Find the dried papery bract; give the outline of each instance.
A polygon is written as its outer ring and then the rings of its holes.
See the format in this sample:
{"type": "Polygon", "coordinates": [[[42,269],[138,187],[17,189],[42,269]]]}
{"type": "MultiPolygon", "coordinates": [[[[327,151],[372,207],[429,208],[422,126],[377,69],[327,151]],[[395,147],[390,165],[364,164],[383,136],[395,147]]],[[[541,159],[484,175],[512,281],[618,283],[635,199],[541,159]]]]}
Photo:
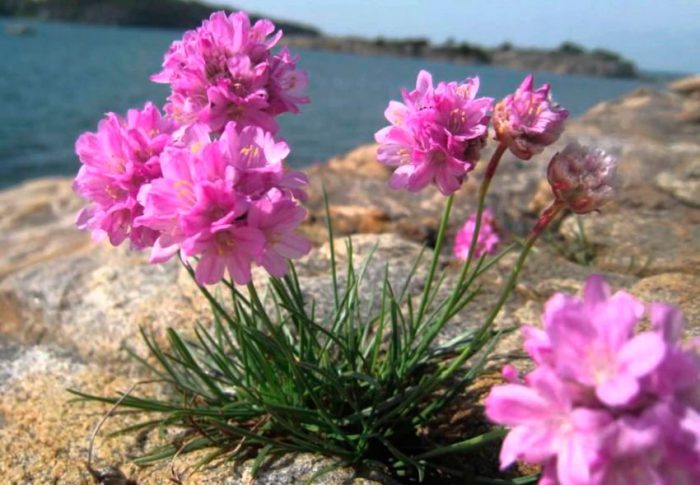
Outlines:
{"type": "Polygon", "coordinates": [[[547,177],[556,199],[575,213],[583,214],[597,210],[615,197],[617,183],[616,176],[616,159],[601,149],[584,147],[574,142],[567,145],[563,151],[557,153],[550,162],[547,171],[547,177]]]}

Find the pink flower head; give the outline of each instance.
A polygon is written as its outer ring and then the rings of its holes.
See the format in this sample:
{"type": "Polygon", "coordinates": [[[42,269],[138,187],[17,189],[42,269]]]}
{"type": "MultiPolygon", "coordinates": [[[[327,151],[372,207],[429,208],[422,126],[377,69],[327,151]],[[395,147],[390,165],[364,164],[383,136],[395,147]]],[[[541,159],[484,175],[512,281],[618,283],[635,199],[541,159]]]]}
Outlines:
{"type": "Polygon", "coordinates": [[[519,459],[544,465],[543,483],[579,483],[602,484],[633,483],[698,483],[700,478],[700,360],[695,352],[680,346],[679,341],[683,318],[676,308],[661,304],[651,305],[652,330],[635,334],[634,329],[645,313],[645,306],[625,292],[612,293],[600,276],[592,276],[586,282],[582,299],[556,293],[547,303],[543,315],[544,331],[527,326],[525,333],[525,348],[537,366],[521,384],[511,378],[509,384],[494,387],[486,402],[486,414],[494,421],[512,428],[503,444],[500,463],[504,468],[519,459]]]}
{"type": "Polygon", "coordinates": [[[616,159],[602,150],[586,148],[574,142],[567,145],[564,150],[554,155],[549,164],[547,171],[547,177],[556,199],[574,212],[582,214],[597,210],[614,198],[616,191],[616,159]]]}
{"type": "Polygon", "coordinates": [[[478,160],[479,151],[483,146],[487,132],[489,119],[488,114],[494,101],[490,98],[476,98],[479,83],[478,78],[468,78],[462,83],[440,83],[434,88],[431,74],[422,70],[418,76],[416,90],[403,92],[403,102],[391,101],[384,115],[391,124],[376,133],[375,138],[380,145],[378,151],[378,162],[396,168],[390,182],[392,188],[405,188],[410,191],[419,191],[433,182],[444,195],[452,194],[461,186],[468,172],[472,170],[478,160]]]}
{"type": "Polygon", "coordinates": [[[272,275],[281,276],[286,272],[286,259],[299,257],[309,250],[308,243],[292,232],[304,219],[306,212],[297,203],[293,195],[303,190],[289,181],[299,179],[285,173],[281,163],[289,151],[286,143],[275,141],[272,135],[257,127],[244,127],[239,134],[234,123],[228,123],[221,138],[213,140],[196,129],[187,133],[191,138],[188,146],[168,148],[161,157],[162,176],[143,187],[139,194],[139,200],[144,206],[143,215],[136,220],[136,224],[159,232],[159,236],[153,246],[151,261],[157,263],[168,259],[179,250],[185,257],[200,257],[194,276],[200,284],[216,283],[228,272],[236,284],[245,284],[251,281],[251,265],[261,263],[272,275]]]}
{"type": "Polygon", "coordinates": [[[302,257],[310,251],[311,246],[309,241],[294,232],[306,217],[306,210],[278,189],[272,189],[263,197],[251,205],[248,220],[249,224],[262,232],[265,237],[265,248],[257,261],[273,276],[280,277],[287,273],[287,260],[302,257]]]}
{"type": "Polygon", "coordinates": [[[306,76],[296,70],[296,60],[290,56],[286,49],[274,55],[270,52],[282,35],[269,20],[259,20],[254,25],[243,11],[228,16],[223,12],[216,12],[197,29],[186,33],[181,40],[174,42],[165,56],[162,71],[152,77],[155,82],[171,84],[172,92],[166,109],[180,125],[190,125],[198,122],[207,124],[213,132],[220,132],[229,121],[235,121],[239,126],[256,125],[274,133],[278,129],[274,116],[286,112],[298,112],[298,105],[309,101],[302,93],[306,85],[306,76]]]}
{"type": "Polygon", "coordinates": [[[542,152],[545,147],[555,142],[560,136],[569,113],[552,101],[550,93],[550,86],[546,83],[536,90],[533,90],[534,77],[530,73],[523,81],[516,92],[507,96],[495,106],[493,120],[496,133],[496,139],[505,144],[518,157],[525,160],[529,159],[534,155],[542,152]]]}
{"type": "MultiPolygon", "coordinates": [[[[500,241],[500,237],[496,229],[492,210],[487,208],[483,211],[479,233],[477,239],[474,257],[478,258],[485,254],[493,254],[500,241]]],[[[457,233],[454,246],[454,253],[457,258],[464,261],[468,258],[476,224],[476,219],[477,213],[472,213],[457,233]]]]}
{"type": "Polygon", "coordinates": [[[82,164],[73,185],[74,190],[91,204],[79,213],[77,223],[79,228],[90,230],[94,239],[99,240],[107,237],[114,246],[118,245],[128,238],[132,246],[138,249],[151,246],[158,234],[147,228],[134,227],[133,220],[142,213],[142,207],[137,200],[137,195],[142,185],[159,176],[161,172],[159,158],[165,146],[170,142],[173,125],[168,119],[164,118],[153,104],[147,103],[143,110],[129,110],[125,119],[111,112],[99,124],[97,133],[88,132],[81,135],[76,142],[76,152],[82,164]]]}
{"type": "Polygon", "coordinates": [[[541,367],[526,376],[526,384],[507,384],[494,387],[485,402],[487,416],[494,421],[512,428],[503,443],[500,456],[501,467],[506,468],[517,460],[544,464],[556,457],[559,476],[563,483],[589,483],[591,473],[588,464],[595,461],[604,436],[603,432],[612,420],[612,416],[604,410],[574,407],[572,400],[565,386],[549,368],[541,367]]]}

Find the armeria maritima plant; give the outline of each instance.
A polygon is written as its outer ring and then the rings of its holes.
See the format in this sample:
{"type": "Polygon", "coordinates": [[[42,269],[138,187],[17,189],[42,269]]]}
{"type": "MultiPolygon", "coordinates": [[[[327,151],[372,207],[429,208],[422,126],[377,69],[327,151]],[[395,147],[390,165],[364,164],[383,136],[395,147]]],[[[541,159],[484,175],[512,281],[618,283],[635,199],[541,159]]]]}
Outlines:
{"type": "Polygon", "coordinates": [[[277,115],[297,112],[305,102],[306,74],[296,69],[296,59],[286,50],[272,51],[281,35],[267,19],[252,24],[246,15],[217,13],[172,45],[155,80],[172,88],[163,114],[151,103],[122,117],[110,113],[95,133],[82,134],[75,147],[82,164],[74,189],[90,203],[79,215],[78,226],[116,246],[127,240],[136,249],[149,249],[153,264],[178,257],[212,307],[212,319],[189,329],[169,330],[166,343],[143,330],[151,358],[136,357],[167,390],[158,397],[128,393],[113,397],[78,395],[151,415],[126,431],[174,427],[186,430],[177,441],[149,451],[135,461],[143,465],[189,452],[202,452],[201,464],[217,459],[254,458],[254,472],[269,458],[292,452],[313,452],[337,457],[339,465],[382,462],[394,475],[413,481],[426,478],[476,480],[484,470],[450,460],[452,453],[465,453],[506,434],[502,428],[474,430],[457,440],[431,440],[423,433],[480,374],[502,330],[493,324],[513,289],[528,254],[543,230],[563,211],[590,212],[610,199],[615,161],[598,151],[567,149],[553,158],[548,174],[556,197],[521,245],[520,255],[486,317],[476,327],[443,344],[438,338],[444,328],[480,295],[478,284],[502,256],[519,246],[513,243],[494,255],[500,239],[491,211],[484,209],[486,196],[505,151],[527,160],[558,139],[567,113],[552,102],[548,86],[533,91],[531,77],[492,111],[493,99],[478,96],[479,78],[434,83],[429,72],[420,71],[415,89],[403,91],[403,102],[391,101],[385,113],[390,125],[376,133],[379,162],[394,168],[390,186],[411,191],[438,189],[447,199],[421,292],[413,295],[411,282],[423,265],[421,252],[406,280],[396,287],[386,271],[374,304],[368,302],[362,286],[375,252],[355,262],[351,239],[347,240],[347,267],[339,270],[331,220],[328,216],[332,301],[320,306],[304,293],[292,261],[307,254],[312,246],[296,231],[305,218],[306,176],[284,166],[290,147],[277,136],[277,115]],[[497,143],[480,184],[477,210],[460,231],[455,252],[462,268],[445,293],[446,269],[438,271],[454,199],[487,144],[492,115],[497,143]],[[252,271],[258,265],[270,275],[263,292],[253,282],[252,271]]]}

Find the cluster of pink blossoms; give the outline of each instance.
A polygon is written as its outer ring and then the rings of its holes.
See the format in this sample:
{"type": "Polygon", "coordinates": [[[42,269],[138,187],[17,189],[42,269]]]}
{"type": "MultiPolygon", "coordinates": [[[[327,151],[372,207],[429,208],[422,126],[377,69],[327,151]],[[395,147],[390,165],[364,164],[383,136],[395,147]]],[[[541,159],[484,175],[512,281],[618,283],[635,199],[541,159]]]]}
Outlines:
{"type": "Polygon", "coordinates": [[[76,143],[76,151],[82,164],[74,183],[74,190],[92,203],[78,214],[78,227],[92,231],[94,239],[101,240],[107,237],[113,245],[118,245],[128,238],[133,247],[141,249],[153,245],[158,233],[146,227],[134,227],[134,220],[143,213],[143,208],[136,198],[141,186],[162,175],[159,158],[165,147],[172,142],[173,122],[161,116],[158,108],[148,102],[143,110],[129,109],[125,120],[113,113],[109,113],[99,124],[97,133],[86,133],[80,136],[76,143]]]}
{"type": "Polygon", "coordinates": [[[404,103],[391,101],[384,115],[391,124],[374,134],[379,145],[378,160],[385,165],[396,168],[389,184],[394,188],[405,188],[411,191],[419,191],[433,182],[445,196],[454,193],[461,185],[467,173],[473,169],[479,158],[479,152],[485,144],[488,133],[489,113],[493,103],[493,98],[475,98],[480,84],[478,78],[469,78],[462,82],[441,82],[434,88],[431,74],[423,70],[418,74],[416,90],[403,92],[404,103]]]}
{"type": "Polygon", "coordinates": [[[513,368],[504,369],[504,375],[512,383],[494,387],[486,401],[486,413],[493,421],[511,427],[501,449],[501,464],[504,468],[519,460],[543,465],[542,484],[700,484],[700,342],[696,341],[688,348],[681,345],[680,338],[684,322],[682,314],[673,306],[657,303],[648,308],[625,292],[612,293],[601,277],[592,275],[586,282],[582,299],[558,293],[547,302],[543,316],[544,331],[530,326],[524,328],[525,349],[537,366],[520,382],[513,368]],[[634,329],[646,313],[650,318],[652,329],[635,334],[634,329]]]}
{"type": "Polygon", "coordinates": [[[533,156],[542,152],[545,147],[555,142],[563,132],[565,120],[569,117],[568,111],[560,107],[551,100],[550,87],[547,83],[533,91],[534,76],[528,75],[514,93],[507,96],[494,107],[493,122],[497,140],[506,144],[513,154],[524,160],[528,160],[533,156]]]}
{"type": "Polygon", "coordinates": [[[298,104],[309,102],[302,93],[307,83],[305,74],[295,70],[295,61],[286,49],[273,56],[270,51],[281,35],[270,21],[261,20],[252,25],[244,12],[228,15],[221,12],[213,14],[198,30],[187,32],[182,40],[174,42],[165,57],[164,68],[153,80],[172,84],[165,117],[150,102],[142,111],[130,110],[125,120],[111,112],[98,126],[98,132],[82,134],[75,146],[82,165],[73,187],[90,205],[79,214],[78,227],[91,230],[96,240],[106,237],[116,246],[128,238],[135,249],[151,248],[151,261],[159,264],[179,252],[185,257],[197,257],[196,278],[201,285],[221,281],[226,271],[238,285],[250,282],[252,265],[256,263],[278,278],[287,272],[287,259],[300,257],[309,251],[310,243],[294,232],[307,215],[300,203],[305,197],[306,176],[285,170],[284,161],[290,150],[286,143],[273,138],[278,126],[274,117],[285,112],[298,112],[298,104]]]}
{"type": "MultiPolygon", "coordinates": [[[[475,166],[479,159],[480,152],[486,143],[493,102],[492,98],[476,98],[479,85],[479,78],[468,78],[462,82],[441,82],[434,88],[431,73],[420,71],[415,90],[403,92],[403,103],[391,100],[384,115],[391,124],[374,134],[378,144],[378,160],[385,165],[396,168],[390,181],[391,187],[419,191],[433,182],[444,195],[452,194],[460,188],[466,176],[475,166]]],[[[552,101],[547,84],[533,91],[533,75],[528,75],[517,90],[498,103],[494,109],[493,118],[496,139],[518,157],[526,161],[557,140],[562,132],[568,112],[552,101]]]]}
{"type": "MultiPolygon", "coordinates": [[[[493,254],[501,240],[495,225],[494,216],[492,210],[487,208],[482,213],[481,223],[477,237],[474,254],[474,258],[478,258],[485,254],[493,254]]],[[[456,234],[454,246],[454,253],[457,258],[464,261],[468,259],[470,249],[476,226],[476,221],[477,213],[472,213],[465,223],[456,234]]]]}
{"type": "Polygon", "coordinates": [[[221,132],[228,121],[234,121],[240,126],[258,126],[274,134],[279,129],[274,116],[287,112],[297,113],[299,104],[308,103],[308,98],[303,94],[307,84],[306,74],[296,69],[296,61],[286,48],[273,55],[271,51],[283,34],[268,20],[259,20],[252,26],[246,13],[240,12],[227,16],[223,11],[214,14],[197,29],[186,33],[182,40],[174,42],[165,57],[162,71],[151,78],[156,82],[171,84],[172,92],[165,110],[182,126],[190,126],[197,123],[207,124],[212,132],[221,132]]]}

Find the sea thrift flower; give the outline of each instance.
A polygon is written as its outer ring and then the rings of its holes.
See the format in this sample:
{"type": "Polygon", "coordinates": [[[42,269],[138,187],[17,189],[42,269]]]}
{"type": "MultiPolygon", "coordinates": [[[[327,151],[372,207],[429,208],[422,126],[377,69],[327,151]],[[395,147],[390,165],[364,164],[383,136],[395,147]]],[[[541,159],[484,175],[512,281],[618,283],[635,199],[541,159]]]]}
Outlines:
{"type": "Polygon", "coordinates": [[[181,40],[174,42],[165,56],[162,71],[152,77],[155,82],[171,84],[172,92],[166,109],[180,125],[189,126],[198,122],[207,124],[213,132],[220,132],[228,121],[236,121],[239,127],[248,125],[259,126],[270,132],[277,131],[277,123],[273,116],[286,112],[298,112],[298,105],[309,101],[302,93],[307,85],[306,75],[296,70],[296,61],[286,49],[274,55],[270,52],[282,35],[269,20],[260,20],[252,25],[247,15],[243,12],[227,15],[223,12],[216,12],[197,29],[186,33],[181,40]]]}
{"type": "MultiPolygon", "coordinates": [[[[485,254],[493,254],[500,241],[500,238],[495,226],[493,212],[488,208],[483,211],[482,215],[480,228],[476,244],[474,257],[478,258],[485,254]]],[[[468,258],[476,224],[477,213],[472,213],[457,233],[454,246],[454,253],[457,258],[464,261],[468,258]]]]}
{"type": "Polygon", "coordinates": [[[600,276],[591,276],[586,283],[582,299],[558,293],[547,302],[543,316],[544,330],[525,327],[525,349],[537,366],[520,384],[512,369],[507,369],[508,384],[494,387],[486,402],[486,412],[490,419],[512,428],[505,440],[501,452],[501,465],[504,469],[518,459],[544,465],[542,483],[580,484],[659,483],[698,483],[700,478],[700,358],[696,350],[684,347],[678,342],[684,319],[678,310],[668,305],[655,303],[645,312],[645,306],[625,292],[612,293],[600,276]],[[646,312],[650,316],[652,330],[635,334],[634,330],[646,312]]]}
{"type": "Polygon", "coordinates": [[[311,248],[310,242],[294,232],[299,225],[306,218],[306,210],[298,205],[277,189],[272,189],[263,197],[251,205],[248,218],[248,223],[262,232],[265,238],[264,252],[259,256],[258,261],[272,276],[280,277],[287,273],[287,260],[301,257],[308,253],[311,248]]]}
{"type": "Polygon", "coordinates": [[[79,228],[91,231],[94,239],[101,240],[107,237],[114,246],[118,245],[128,238],[132,246],[138,249],[151,246],[158,234],[149,228],[134,227],[133,222],[142,213],[142,206],[137,200],[137,194],[142,185],[159,176],[161,172],[159,157],[165,146],[170,142],[173,129],[172,123],[162,116],[153,104],[147,103],[143,110],[129,110],[125,119],[111,112],[99,124],[97,133],[88,132],[81,135],[76,142],[76,152],[82,164],[73,185],[74,190],[91,204],[79,213],[77,223],[79,228]]]}
{"type": "Polygon", "coordinates": [[[552,101],[550,93],[550,86],[546,83],[536,90],[533,90],[534,77],[530,74],[523,81],[515,93],[507,96],[494,107],[493,121],[497,140],[506,144],[511,151],[518,157],[525,160],[529,159],[534,155],[542,152],[545,147],[555,142],[563,132],[564,122],[569,115],[568,111],[560,107],[552,101]]]}
{"type": "Polygon", "coordinates": [[[445,196],[454,193],[462,184],[468,172],[472,170],[478,160],[479,151],[484,144],[489,120],[488,113],[493,102],[492,98],[475,98],[479,85],[478,78],[469,78],[462,82],[440,83],[434,88],[431,74],[422,70],[418,76],[415,90],[403,93],[403,103],[391,101],[384,115],[391,124],[376,133],[375,138],[380,145],[378,151],[378,162],[396,168],[389,183],[392,188],[404,188],[410,191],[419,191],[433,182],[445,196]]]}
{"type": "Polygon", "coordinates": [[[616,178],[616,159],[602,150],[584,147],[575,142],[567,145],[564,150],[554,155],[549,164],[547,171],[547,177],[556,199],[574,212],[581,214],[587,213],[598,209],[610,201],[615,196],[616,178]]]}
{"type": "Polygon", "coordinates": [[[200,257],[194,276],[200,284],[217,283],[227,271],[238,285],[251,282],[251,265],[258,262],[276,277],[286,273],[288,258],[300,257],[310,249],[309,243],[293,232],[304,219],[306,211],[297,204],[294,194],[301,190],[301,186],[289,187],[289,180],[300,182],[301,177],[287,174],[281,164],[289,149],[285,142],[276,142],[271,135],[258,127],[245,127],[239,133],[235,123],[229,123],[219,139],[198,138],[187,147],[169,147],[161,156],[162,176],[142,188],[138,199],[144,205],[143,215],[136,220],[136,224],[157,231],[160,235],[153,246],[151,261],[155,263],[165,261],[180,250],[185,257],[200,257]]]}

